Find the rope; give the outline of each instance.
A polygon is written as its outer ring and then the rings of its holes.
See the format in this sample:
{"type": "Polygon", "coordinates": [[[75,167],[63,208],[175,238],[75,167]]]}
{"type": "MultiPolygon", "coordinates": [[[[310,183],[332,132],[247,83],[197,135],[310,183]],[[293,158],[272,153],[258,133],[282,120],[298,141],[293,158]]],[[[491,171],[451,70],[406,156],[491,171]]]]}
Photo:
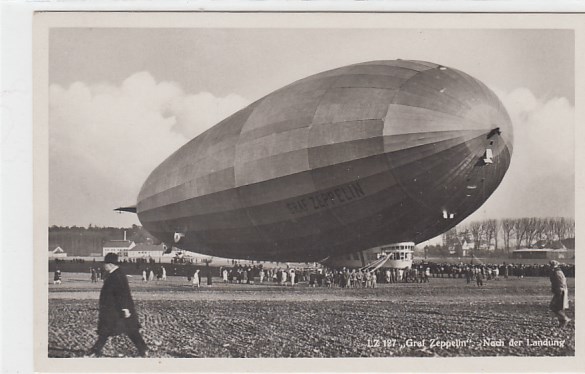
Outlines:
{"type": "Polygon", "coordinates": [[[379,258],[379,259],[372,262],[361,268],[360,267],[360,271],[368,271],[373,272],[380,268],[388,259],[388,255],[383,255],[383,256],[379,258]]]}

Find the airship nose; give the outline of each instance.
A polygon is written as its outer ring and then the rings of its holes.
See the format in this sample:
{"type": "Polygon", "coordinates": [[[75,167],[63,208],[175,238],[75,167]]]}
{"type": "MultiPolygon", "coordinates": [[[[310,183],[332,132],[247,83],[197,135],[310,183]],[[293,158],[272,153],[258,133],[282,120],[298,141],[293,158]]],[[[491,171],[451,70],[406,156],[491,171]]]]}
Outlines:
{"type": "Polygon", "coordinates": [[[466,74],[456,70],[439,66],[416,75],[403,85],[390,106],[384,125],[384,145],[389,164],[394,176],[407,194],[423,208],[436,212],[437,216],[449,219],[463,217],[479,207],[498,185],[509,165],[512,152],[513,134],[511,121],[503,105],[491,90],[466,74]]]}

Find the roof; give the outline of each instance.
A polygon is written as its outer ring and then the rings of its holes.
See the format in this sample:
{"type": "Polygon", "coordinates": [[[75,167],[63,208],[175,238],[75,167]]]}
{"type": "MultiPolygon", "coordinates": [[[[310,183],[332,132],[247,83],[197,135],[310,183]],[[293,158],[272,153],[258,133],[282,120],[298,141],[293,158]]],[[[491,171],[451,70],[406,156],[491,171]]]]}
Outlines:
{"type": "Polygon", "coordinates": [[[54,253],[64,253],[64,250],[58,245],[49,245],[48,247],[48,251],[54,253]]]}
{"type": "Polygon", "coordinates": [[[554,241],[552,240],[539,240],[532,246],[535,248],[563,249],[565,247],[562,241],[558,240],[554,241]]]}
{"type": "Polygon", "coordinates": [[[163,245],[161,244],[157,245],[144,243],[139,243],[134,247],[129,250],[129,251],[133,252],[138,251],[163,251],[163,245]]]}
{"type": "Polygon", "coordinates": [[[103,247],[106,248],[129,248],[132,244],[134,242],[127,240],[111,240],[104,243],[103,247]]]}
{"type": "Polygon", "coordinates": [[[556,249],[546,248],[524,248],[520,249],[517,249],[513,250],[514,253],[519,252],[565,252],[569,251],[565,248],[556,249]]]}

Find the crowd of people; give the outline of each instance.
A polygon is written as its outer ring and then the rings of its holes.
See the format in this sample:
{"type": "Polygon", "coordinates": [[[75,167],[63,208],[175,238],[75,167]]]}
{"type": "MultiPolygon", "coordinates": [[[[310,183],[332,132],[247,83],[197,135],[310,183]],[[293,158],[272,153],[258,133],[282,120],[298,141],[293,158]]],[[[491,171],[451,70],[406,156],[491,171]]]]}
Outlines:
{"type": "MultiPolygon", "coordinates": [[[[468,284],[474,283],[478,286],[483,286],[484,282],[489,280],[514,277],[518,278],[529,277],[546,277],[550,275],[551,269],[550,264],[466,264],[438,263],[422,261],[413,263],[412,267],[401,269],[380,268],[375,270],[365,269],[313,267],[302,268],[285,266],[274,268],[264,268],[262,264],[256,265],[244,265],[237,263],[230,267],[220,267],[218,272],[208,264],[202,275],[199,269],[194,269],[187,277],[187,281],[191,283],[196,287],[200,286],[202,276],[207,278],[207,284],[211,285],[212,275],[219,275],[223,283],[252,284],[264,284],[268,283],[285,286],[294,286],[300,283],[305,283],[312,287],[367,288],[374,288],[381,283],[427,283],[435,278],[465,279],[468,284]]],[[[167,271],[164,265],[147,263],[145,267],[141,266],[142,283],[167,279],[167,271]]],[[[103,268],[99,266],[89,268],[91,282],[95,283],[104,279],[105,274],[103,268]]],[[[560,264],[559,267],[567,277],[574,277],[575,273],[574,264],[560,264]]],[[[61,284],[61,271],[57,270],[54,275],[54,284],[61,284]]],[[[171,268],[171,275],[176,275],[176,269],[171,268]]]]}
{"type": "MultiPolygon", "coordinates": [[[[526,277],[545,277],[549,275],[551,269],[549,264],[513,264],[509,263],[495,264],[469,264],[461,263],[457,264],[445,263],[422,262],[417,264],[413,264],[413,267],[423,268],[429,268],[432,277],[451,278],[465,278],[470,271],[474,274],[480,272],[484,278],[489,278],[503,276],[504,278],[513,277],[521,278],[526,277]]],[[[561,267],[567,277],[574,277],[574,264],[562,264],[561,267]]]]}
{"type": "MultiPolygon", "coordinates": [[[[421,261],[413,263],[412,267],[401,269],[380,268],[375,270],[343,268],[338,269],[326,268],[282,268],[265,269],[260,265],[244,265],[236,264],[232,267],[221,267],[219,273],[224,283],[238,283],[249,284],[269,282],[280,285],[294,285],[300,282],[307,282],[310,287],[370,288],[374,288],[379,283],[427,283],[433,278],[465,279],[468,284],[474,282],[479,286],[483,286],[484,281],[514,277],[520,278],[527,277],[548,277],[551,270],[550,264],[466,264],[438,263],[421,261]]],[[[563,264],[559,266],[567,277],[574,277],[574,265],[563,264]]]]}
{"type": "Polygon", "coordinates": [[[341,268],[342,269],[316,268],[300,268],[282,267],[270,269],[264,269],[262,265],[244,266],[237,264],[230,268],[220,267],[220,274],[224,283],[254,284],[267,282],[280,285],[288,285],[293,286],[304,281],[311,287],[369,288],[375,288],[378,283],[417,282],[423,283],[429,280],[430,271],[420,271],[416,268],[404,269],[378,269],[374,270],[341,268]]]}

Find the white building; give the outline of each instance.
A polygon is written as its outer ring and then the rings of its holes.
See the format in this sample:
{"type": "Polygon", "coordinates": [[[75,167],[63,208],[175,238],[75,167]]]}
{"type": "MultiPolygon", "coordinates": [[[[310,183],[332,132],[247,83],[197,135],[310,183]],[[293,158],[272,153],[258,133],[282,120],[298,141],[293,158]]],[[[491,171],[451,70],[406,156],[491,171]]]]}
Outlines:
{"type": "MultiPolygon", "coordinates": [[[[132,248],[128,250],[128,258],[138,259],[136,258],[145,259],[149,259],[151,258],[156,259],[162,257],[164,253],[164,249],[162,244],[157,245],[144,243],[139,243],[132,248]]],[[[168,254],[167,257],[171,257],[174,255],[168,254]]]]}
{"type": "Polygon", "coordinates": [[[48,256],[50,259],[53,258],[62,258],[67,257],[67,253],[59,246],[58,245],[56,246],[49,246],[48,256]]]}
{"type": "Polygon", "coordinates": [[[103,245],[103,256],[105,256],[109,253],[117,253],[120,259],[127,258],[130,250],[137,245],[132,241],[126,240],[110,240],[103,245]]]}

